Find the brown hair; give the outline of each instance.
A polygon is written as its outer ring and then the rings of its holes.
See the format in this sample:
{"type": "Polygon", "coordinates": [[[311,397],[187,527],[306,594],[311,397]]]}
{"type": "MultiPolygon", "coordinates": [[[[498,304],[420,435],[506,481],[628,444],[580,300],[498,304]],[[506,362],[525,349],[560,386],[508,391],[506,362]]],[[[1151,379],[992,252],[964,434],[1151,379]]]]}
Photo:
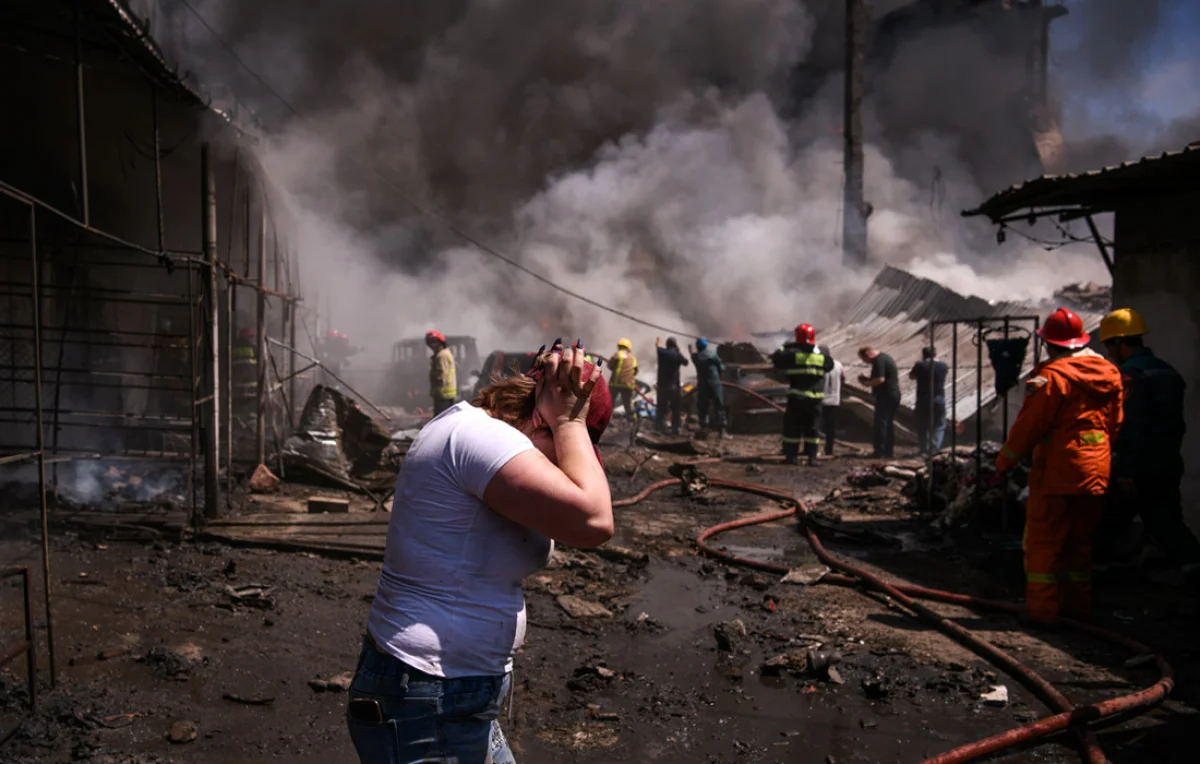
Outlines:
{"type": "Polygon", "coordinates": [[[858,354],[860,358],[868,356],[875,351],[874,347],[870,345],[864,345],[858,349],[858,354]]]}
{"type": "MultiPolygon", "coordinates": [[[[497,372],[493,372],[490,382],[481,390],[472,403],[476,407],[482,408],[497,418],[513,426],[532,418],[536,403],[536,381],[526,374],[521,373],[514,361],[510,376],[505,376],[497,372]]],[[[544,351],[534,361],[530,371],[542,368],[549,353],[544,351]]]]}

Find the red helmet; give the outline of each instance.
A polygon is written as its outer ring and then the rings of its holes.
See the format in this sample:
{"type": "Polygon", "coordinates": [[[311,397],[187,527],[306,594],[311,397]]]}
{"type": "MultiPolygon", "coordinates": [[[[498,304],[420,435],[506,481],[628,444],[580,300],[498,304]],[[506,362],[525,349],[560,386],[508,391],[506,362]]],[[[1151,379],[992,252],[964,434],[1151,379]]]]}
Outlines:
{"type": "Polygon", "coordinates": [[[339,332],[335,329],[330,329],[327,333],[327,338],[332,339],[337,339],[339,332]]]}
{"type": "Polygon", "coordinates": [[[435,340],[444,344],[446,344],[446,339],[443,334],[435,330],[428,331],[425,336],[426,343],[435,340]]]}
{"type": "Polygon", "coordinates": [[[349,339],[348,338],[348,334],[344,332],[338,332],[337,336],[338,336],[339,339],[344,341],[349,339]]]}
{"type": "Polygon", "coordinates": [[[1071,349],[1083,348],[1090,342],[1090,336],[1084,329],[1082,321],[1077,314],[1064,307],[1060,307],[1048,317],[1044,324],[1037,333],[1044,341],[1050,344],[1071,349]]]}
{"type": "Polygon", "coordinates": [[[806,323],[802,323],[795,328],[794,333],[796,343],[814,345],[815,343],[815,330],[813,326],[806,323]]]}

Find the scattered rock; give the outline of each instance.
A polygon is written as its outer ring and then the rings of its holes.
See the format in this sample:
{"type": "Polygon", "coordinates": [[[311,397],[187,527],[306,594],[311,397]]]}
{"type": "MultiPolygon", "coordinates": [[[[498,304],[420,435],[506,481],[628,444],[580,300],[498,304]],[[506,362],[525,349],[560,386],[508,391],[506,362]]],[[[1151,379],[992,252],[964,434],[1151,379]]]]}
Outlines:
{"type": "Polygon", "coordinates": [[[885,698],[889,695],[891,688],[887,677],[877,672],[873,676],[865,678],[861,681],[861,687],[867,698],[874,700],[881,700],[885,698]]]}
{"type": "Polygon", "coordinates": [[[275,700],[274,696],[256,697],[247,697],[230,693],[223,693],[222,698],[231,702],[246,705],[252,705],[263,706],[272,704],[275,700]]]}
{"type": "MultiPolygon", "coordinates": [[[[833,681],[832,677],[835,671],[834,666],[841,662],[843,655],[836,650],[822,649],[809,649],[805,657],[805,667],[807,672],[814,677],[829,679],[833,681]]],[[[842,684],[841,680],[834,683],[842,684]]]]}
{"type": "Polygon", "coordinates": [[[773,582],[764,576],[753,573],[745,573],[738,579],[738,583],[744,586],[748,586],[760,591],[766,591],[772,586],[773,582]]]}
{"type": "Polygon", "coordinates": [[[567,684],[568,689],[577,692],[593,692],[599,690],[616,677],[616,672],[608,668],[601,661],[595,663],[578,667],[567,684]]]}
{"type": "Polygon", "coordinates": [[[583,600],[573,595],[560,595],[555,599],[558,603],[569,616],[574,619],[593,618],[611,618],[613,613],[600,604],[583,600]]]}
{"type": "Polygon", "coordinates": [[[985,705],[994,706],[998,707],[1007,705],[1008,701],[1008,692],[1005,685],[994,685],[990,692],[985,692],[980,696],[985,705]]]}
{"type": "Polygon", "coordinates": [[[776,655],[766,660],[759,669],[761,676],[778,676],[785,672],[799,674],[808,671],[805,656],[793,653],[776,655]]]}
{"type": "Polygon", "coordinates": [[[825,577],[830,571],[829,567],[821,564],[809,564],[791,570],[781,579],[782,583],[796,584],[805,586],[817,583],[825,577]]]}
{"type": "Polygon", "coordinates": [[[168,733],[167,738],[172,744],[181,744],[193,741],[198,737],[198,728],[196,723],[192,721],[178,721],[173,723],[168,733]]]}
{"type": "Polygon", "coordinates": [[[190,643],[174,647],[155,646],[151,648],[143,655],[135,659],[149,667],[159,676],[180,681],[186,681],[190,672],[194,669],[207,663],[207,658],[203,656],[198,646],[190,643]]]}
{"type": "Polygon", "coordinates": [[[259,584],[247,584],[238,586],[226,586],[225,589],[234,605],[241,605],[263,609],[270,609],[274,608],[274,602],[269,596],[274,588],[259,584]]]}
{"type": "Polygon", "coordinates": [[[249,488],[252,493],[272,493],[276,491],[279,485],[281,479],[276,476],[263,464],[259,464],[252,475],[249,482],[249,488]]]}
{"type": "Polygon", "coordinates": [[[309,680],[308,684],[314,691],[321,692],[348,692],[353,680],[353,672],[345,672],[326,679],[317,678],[309,680]]]}
{"type": "Polygon", "coordinates": [[[716,639],[718,649],[722,652],[738,652],[749,636],[744,623],[739,619],[720,623],[714,625],[714,635],[716,639]]]}
{"type": "Polygon", "coordinates": [[[109,660],[128,655],[132,650],[131,646],[126,645],[124,646],[118,646],[105,649],[98,652],[97,659],[102,661],[109,660]]]}
{"type": "Polygon", "coordinates": [[[844,680],[835,666],[829,666],[826,670],[825,674],[828,681],[837,685],[844,685],[844,680]]]}
{"type": "Polygon", "coordinates": [[[1155,654],[1143,654],[1129,659],[1124,664],[1125,669],[1135,669],[1155,662],[1156,658],[1155,654]]]}

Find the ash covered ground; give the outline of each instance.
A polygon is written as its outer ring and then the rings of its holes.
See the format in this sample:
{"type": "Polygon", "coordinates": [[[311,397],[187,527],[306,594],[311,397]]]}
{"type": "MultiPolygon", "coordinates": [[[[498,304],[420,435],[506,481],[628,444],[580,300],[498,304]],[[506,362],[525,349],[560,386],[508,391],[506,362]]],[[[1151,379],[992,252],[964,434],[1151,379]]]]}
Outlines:
{"type": "MultiPolygon", "coordinates": [[[[1049,713],[1013,680],[878,595],[839,586],[795,584],[695,555],[693,539],[707,525],[779,509],[778,502],[716,490],[688,498],[670,488],[618,513],[618,535],[607,552],[558,551],[550,567],[527,579],[529,638],[516,663],[514,699],[503,723],[521,762],[912,762],[1049,713]],[[982,697],[1001,685],[1008,691],[1007,704],[988,703],[982,697]]],[[[343,723],[344,689],[353,670],[380,563],[191,541],[118,541],[80,530],[55,534],[53,544],[59,688],[43,687],[39,710],[27,715],[20,660],[0,674],[0,734],[13,734],[0,750],[4,762],[338,762],[356,761],[343,723]]],[[[927,520],[913,513],[895,485],[848,490],[846,475],[868,463],[846,452],[811,469],[751,464],[705,464],[709,476],[781,486],[816,505],[830,549],[894,579],[994,598],[1018,598],[1021,579],[1005,558],[972,556],[921,533],[927,520]]],[[[1195,724],[1197,603],[1183,591],[1128,572],[1099,580],[1099,621],[1159,648],[1175,666],[1180,684],[1172,699],[1154,712],[1101,730],[1101,742],[1113,762],[1189,762],[1185,732],[1195,724]]],[[[1133,691],[1157,679],[1153,666],[1125,667],[1130,654],[1072,633],[1030,629],[1012,616],[980,615],[940,604],[936,608],[1040,671],[1074,702],[1093,701],[1133,691]]],[[[742,556],[799,567],[816,562],[792,520],[725,533],[717,545],[742,556]]],[[[615,497],[627,496],[664,477],[681,455],[611,446],[605,454],[615,497]]],[[[1003,761],[1076,761],[1069,739],[1008,753],[1003,761]]],[[[37,566],[37,546],[14,531],[0,543],[0,561],[37,566]]],[[[3,585],[3,645],[20,639],[20,591],[3,585]]],[[[768,453],[778,442],[770,438],[743,437],[707,446],[735,454],[768,453]]]]}

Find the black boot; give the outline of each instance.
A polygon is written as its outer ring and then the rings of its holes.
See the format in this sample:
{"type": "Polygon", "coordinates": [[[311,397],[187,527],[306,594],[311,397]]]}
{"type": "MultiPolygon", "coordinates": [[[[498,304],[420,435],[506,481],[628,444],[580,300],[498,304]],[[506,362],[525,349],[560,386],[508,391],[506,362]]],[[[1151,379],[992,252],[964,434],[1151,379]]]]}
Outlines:
{"type": "Polygon", "coordinates": [[[816,466],[817,460],[817,445],[815,444],[809,443],[805,445],[805,450],[807,457],[807,463],[810,468],[816,466]]]}
{"type": "Polygon", "coordinates": [[[799,444],[795,443],[783,443],[784,460],[784,464],[789,465],[799,465],[799,444]]]}

